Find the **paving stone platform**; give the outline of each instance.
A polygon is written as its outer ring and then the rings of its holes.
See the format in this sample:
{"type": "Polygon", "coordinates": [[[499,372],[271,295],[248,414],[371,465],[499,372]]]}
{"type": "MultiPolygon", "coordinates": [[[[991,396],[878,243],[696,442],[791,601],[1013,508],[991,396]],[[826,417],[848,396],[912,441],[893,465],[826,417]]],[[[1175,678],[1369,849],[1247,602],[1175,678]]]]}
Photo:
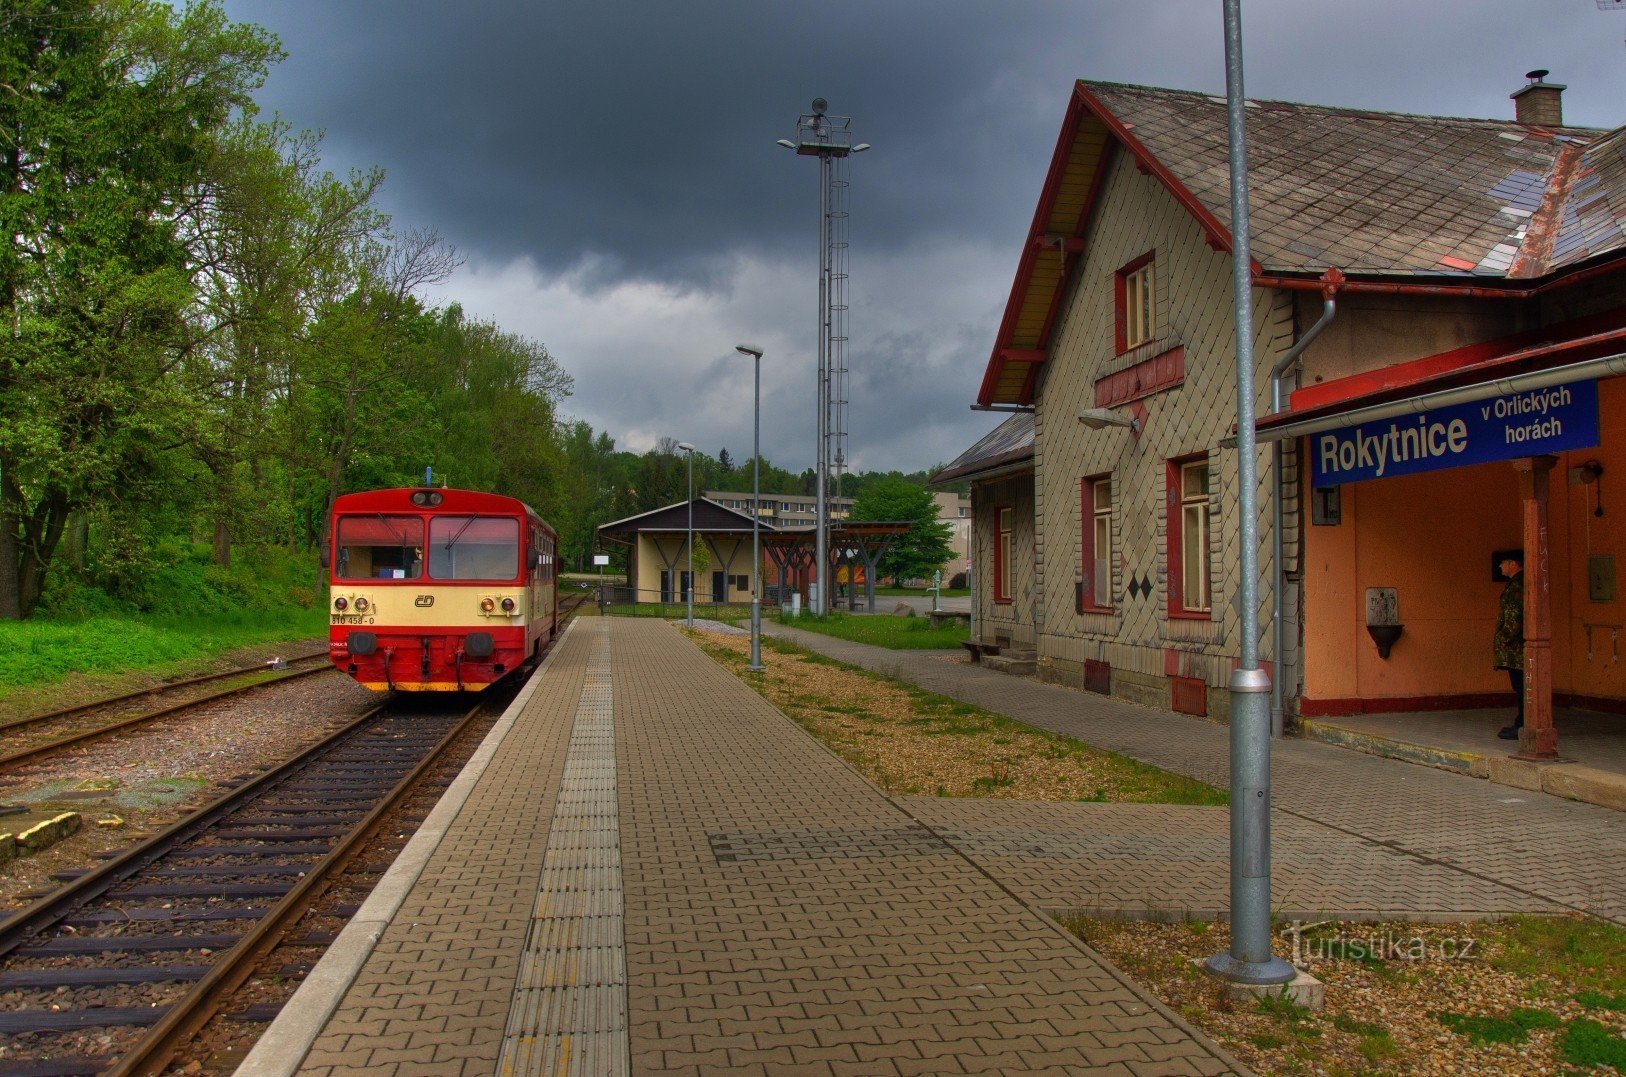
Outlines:
{"type": "MultiPolygon", "coordinates": [[[[1299,833],[1295,820],[1347,838],[1371,866],[1411,864],[1414,869],[1388,880],[1363,868],[1334,880],[1343,890],[1339,901],[1363,900],[1344,884],[1364,878],[1374,888],[1369,899],[1386,904],[1385,891],[1406,898],[1402,904],[1421,914],[1480,902],[1497,894],[1482,884],[1520,895],[1510,908],[1535,908],[1542,904],[1626,923],[1626,826],[1619,811],[1291,737],[1272,745],[1274,829],[1287,838],[1299,833]]],[[[887,650],[776,624],[763,629],[835,659],[916,684],[923,688],[1225,788],[1229,783],[1227,727],[1213,722],[981,668],[946,653],[887,650]]],[[[1283,861],[1275,897],[1298,902],[1291,859],[1283,861]]],[[[1278,857],[1295,855],[1289,844],[1278,849],[1278,857]]]]}
{"type": "MultiPolygon", "coordinates": [[[[888,799],[663,621],[589,618],[575,624],[406,851],[239,1072],[272,1074],[541,1072],[798,1072],[821,1073],[1076,1072],[1168,1074],[1242,1072],[1239,1064],[1039,911],[1040,877],[1014,888],[995,873],[997,847],[978,859],[979,835],[945,836],[976,821],[931,817],[925,805],[888,799]],[[535,926],[556,912],[559,872],[575,843],[549,842],[576,801],[565,784],[573,730],[606,660],[613,716],[620,897],[623,901],[624,1055],[602,1049],[616,1014],[596,1011],[592,1057],[572,1054],[569,1035],[538,1051],[514,1015],[548,1008],[536,995],[591,986],[599,998],[616,961],[568,962],[540,980],[534,963],[554,932],[535,926]]],[[[605,777],[589,760],[588,785],[605,777]]]]}

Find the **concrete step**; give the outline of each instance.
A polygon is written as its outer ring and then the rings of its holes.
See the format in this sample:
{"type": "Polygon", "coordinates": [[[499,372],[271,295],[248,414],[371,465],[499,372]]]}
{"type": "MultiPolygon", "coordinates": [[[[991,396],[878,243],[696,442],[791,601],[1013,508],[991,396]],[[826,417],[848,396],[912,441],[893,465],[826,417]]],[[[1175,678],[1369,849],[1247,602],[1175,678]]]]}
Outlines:
{"type": "Polygon", "coordinates": [[[1002,672],[1019,675],[1030,675],[1036,671],[1036,655],[1028,651],[1025,657],[1008,651],[999,655],[992,655],[982,658],[982,664],[988,668],[1002,672]]]}

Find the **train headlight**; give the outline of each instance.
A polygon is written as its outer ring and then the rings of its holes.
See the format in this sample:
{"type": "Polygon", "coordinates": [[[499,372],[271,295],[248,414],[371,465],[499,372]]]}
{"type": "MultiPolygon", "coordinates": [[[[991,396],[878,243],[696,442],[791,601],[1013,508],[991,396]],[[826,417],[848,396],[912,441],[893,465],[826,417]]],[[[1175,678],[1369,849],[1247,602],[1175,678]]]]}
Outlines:
{"type": "Polygon", "coordinates": [[[504,597],[501,601],[501,607],[505,613],[512,614],[516,608],[516,604],[513,598],[509,597],[504,597]]]}
{"type": "Polygon", "coordinates": [[[358,613],[365,612],[369,607],[369,601],[364,597],[358,597],[355,600],[355,607],[358,613]]]}
{"type": "Polygon", "coordinates": [[[483,612],[488,614],[494,611],[495,607],[495,601],[488,597],[481,600],[480,607],[483,612]]]}
{"type": "Polygon", "coordinates": [[[345,597],[341,596],[334,599],[334,608],[341,612],[345,611],[349,605],[348,601],[345,597]]]}

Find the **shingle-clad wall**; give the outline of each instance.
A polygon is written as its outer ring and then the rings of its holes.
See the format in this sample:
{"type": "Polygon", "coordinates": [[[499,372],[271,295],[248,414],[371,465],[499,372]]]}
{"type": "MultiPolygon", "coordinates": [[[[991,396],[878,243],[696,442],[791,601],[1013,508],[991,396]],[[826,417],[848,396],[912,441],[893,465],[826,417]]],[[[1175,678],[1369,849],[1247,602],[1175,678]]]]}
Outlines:
{"type": "Polygon", "coordinates": [[[1004,638],[1013,644],[1032,647],[1035,639],[1034,620],[1035,580],[1032,555],[1035,541],[1034,482],[1030,471],[990,481],[973,483],[972,559],[975,577],[974,597],[977,638],[989,642],[1004,638]],[[998,508],[1013,508],[1012,563],[1013,600],[1007,603],[993,602],[998,508]]]}
{"type": "MultiPolygon", "coordinates": [[[[1207,683],[1210,713],[1223,712],[1223,687],[1240,649],[1235,567],[1239,556],[1236,504],[1238,468],[1234,451],[1218,447],[1235,422],[1235,362],[1230,254],[1210,249],[1198,224],[1153,177],[1140,174],[1128,154],[1114,157],[1056,325],[1036,397],[1035,508],[1035,573],[1042,600],[1037,613],[1041,673],[1055,680],[1080,682],[1085,659],[1111,663],[1114,693],[1168,706],[1170,672],[1207,683]],[[1168,615],[1166,465],[1170,459],[1208,453],[1212,481],[1210,558],[1213,621],[1172,619],[1168,615]],[[1115,410],[1144,415],[1139,436],[1122,427],[1092,431],[1077,421],[1078,411],[1095,406],[1096,380],[1178,347],[1184,349],[1185,382],[1115,410]],[[1113,612],[1079,614],[1075,587],[1082,578],[1083,533],[1080,481],[1109,474],[1114,488],[1113,612]],[[1114,275],[1118,268],[1150,251],[1155,255],[1156,326],[1153,341],[1122,356],[1114,354],[1114,275]]],[[[1256,397],[1261,415],[1269,406],[1268,371],[1294,337],[1292,298],[1285,293],[1255,290],[1256,397]]],[[[1269,660],[1270,451],[1259,455],[1261,652],[1269,660]]],[[[1289,642],[1297,637],[1295,612],[1290,619],[1289,642]]]]}

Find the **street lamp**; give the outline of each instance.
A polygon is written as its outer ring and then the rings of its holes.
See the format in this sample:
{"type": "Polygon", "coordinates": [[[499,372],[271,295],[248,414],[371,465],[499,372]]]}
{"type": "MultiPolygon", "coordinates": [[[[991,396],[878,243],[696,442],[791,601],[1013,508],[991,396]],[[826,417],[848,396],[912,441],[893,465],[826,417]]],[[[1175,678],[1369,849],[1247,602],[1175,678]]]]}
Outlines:
{"type": "Polygon", "coordinates": [[[1228,951],[1205,959],[1206,970],[1218,977],[1242,985],[1282,985],[1294,980],[1295,969],[1271,951],[1271,836],[1270,711],[1271,679],[1258,662],[1257,597],[1256,444],[1253,355],[1252,284],[1240,0],[1223,0],[1231,204],[1237,410],[1240,654],[1237,667],[1230,676],[1230,896],[1231,945],[1228,951]]]}
{"type": "Polygon", "coordinates": [[[818,364],[817,383],[816,519],[815,555],[818,589],[813,593],[812,612],[819,616],[828,610],[827,541],[829,531],[827,485],[832,402],[832,351],[837,342],[845,340],[845,332],[831,329],[835,310],[846,311],[845,296],[838,300],[832,297],[832,287],[845,281],[845,272],[836,273],[831,264],[833,248],[839,247],[844,257],[845,243],[832,243],[832,218],[837,210],[832,200],[840,189],[833,181],[833,162],[870,149],[870,143],[851,144],[851,118],[827,115],[828,103],[823,97],[812,100],[811,112],[798,118],[798,140],[778,139],[777,144],[804,156],[816,156],[820,159],[819,228],[818,364]]]}
{"type": "Polygon", "coordinates": [[[753,358],[754,374],[753,492],[752,505],[753,534],[752,589],[750,623],[750,657],[747,670],[762,672],[765,668],[761,660],[760,581],[760,464],[760,363],[763,353],[762,348],[744,344],[736,346],[736,352],[753,358]]]}
{"type": "Polygon", "coordinates": [[[686,590],[686,625],[691,628],[694,624],[693,611],[693,599],[695,584],[693,550],[693,454],[696,447],[686,442],[680,442],[677,448],[687,453],[688,475],[688,514],[686,540],[688,571],[688,586],[686,590]]]}

